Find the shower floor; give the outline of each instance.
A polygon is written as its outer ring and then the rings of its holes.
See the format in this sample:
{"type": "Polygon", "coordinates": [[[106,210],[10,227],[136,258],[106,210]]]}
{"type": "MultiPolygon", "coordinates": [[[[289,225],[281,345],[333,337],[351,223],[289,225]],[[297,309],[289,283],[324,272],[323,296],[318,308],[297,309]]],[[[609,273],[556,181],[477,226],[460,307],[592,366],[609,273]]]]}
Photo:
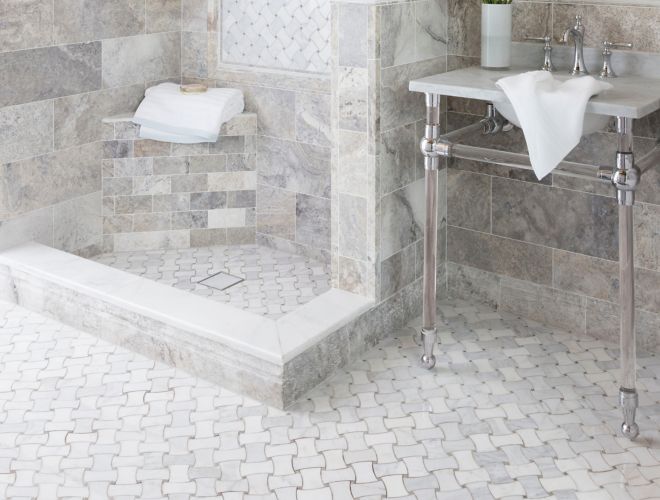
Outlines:
{"type": "Polygon", "coordinates": [[[166,250],[158,250],[108,253],[96,256],[92,260],[120,270],[221,302],[231,306],[273,319],[280,318],[330,289],[330,273],[326,265],[307,257],[257,245],[235,245],[166,250]],[[218,288],[201,282],[219,273],[224,273],[243,280],[224,290],[219,289],[232,282],[228,278],[214,283],[218,288]]]}

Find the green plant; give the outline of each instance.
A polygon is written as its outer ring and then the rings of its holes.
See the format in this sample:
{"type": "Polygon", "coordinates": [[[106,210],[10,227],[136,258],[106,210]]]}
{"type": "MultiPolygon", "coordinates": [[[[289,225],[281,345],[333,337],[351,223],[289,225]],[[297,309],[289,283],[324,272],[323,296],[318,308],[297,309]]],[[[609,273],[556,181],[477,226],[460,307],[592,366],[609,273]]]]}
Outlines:
{"type": "Polygon", "coordinates": [[[511,4],[512,2],[512,0],[482,0],[482,3],[485,4],[511,4]]]}

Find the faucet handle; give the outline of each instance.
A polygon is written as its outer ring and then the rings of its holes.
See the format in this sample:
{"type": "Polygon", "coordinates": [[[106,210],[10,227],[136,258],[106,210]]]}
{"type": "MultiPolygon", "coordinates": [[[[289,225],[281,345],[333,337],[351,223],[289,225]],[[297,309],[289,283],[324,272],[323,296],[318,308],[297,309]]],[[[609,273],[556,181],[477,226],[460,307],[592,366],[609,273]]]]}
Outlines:
{"type": "Polygon", "coordinates": [[[633,43],[619,43],[607,41],[603,41],[603,66],[601,71],[599,75],[602,78],[614,78],[618,76],[614,71],[612,67],[611,56],[612,58],[612,49],[629,49],[633,48],[633,43]]]}
{"type": "Polygon", "coordinates": [[[545,55],[543,64],[540,70],[552,72],[555,70],[554,64],[553,66],[551,55],[553,50],[552,45],[552,38],[550,35],[546,35],[542,37],[525,37],[525,40],[528,41],[544,43],[544,53],[545,55]]]}

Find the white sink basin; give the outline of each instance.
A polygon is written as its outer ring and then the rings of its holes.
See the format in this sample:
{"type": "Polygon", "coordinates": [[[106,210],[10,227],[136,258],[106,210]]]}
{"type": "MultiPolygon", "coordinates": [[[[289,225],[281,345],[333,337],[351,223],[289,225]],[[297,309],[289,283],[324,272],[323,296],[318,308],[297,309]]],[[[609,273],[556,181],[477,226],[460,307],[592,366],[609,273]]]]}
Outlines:
{"type": "MultiPolygon", "coordinates": [[[[604,130],[610,122],[610,117],[605,115],[598,115],[590,113],[586,113],[583,128],[583,135],[587,135],[604,130]]],[[[505,98],[504,99],[493,102],[494,105],[499,112],[511,123],[520,128],[520,122],[509,100],[505,98]]],[[[553,74],[554,78],[558,80],[564,81],[574,77],[563,74],[553,74]]],[[[497,77],[492,79],[494,83],[501,78],[497,77]]]]}

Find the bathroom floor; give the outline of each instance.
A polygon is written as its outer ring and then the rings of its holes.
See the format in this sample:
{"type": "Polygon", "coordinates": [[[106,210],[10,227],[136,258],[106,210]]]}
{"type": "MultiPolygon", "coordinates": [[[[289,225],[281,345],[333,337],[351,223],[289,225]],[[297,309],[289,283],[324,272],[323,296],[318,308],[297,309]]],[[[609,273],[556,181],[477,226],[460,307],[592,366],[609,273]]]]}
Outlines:
{"type": "Polygon", "coordinates": [[[621,417],[617,404],[617,353],[612,344],[558,332],[462,302],[445,302],[439,305],[443,320],[437,368],[430,373],[418,367],[417,320],[377,346],[320,386],[288,411],[275,410],[21,308],[0,302],[0,497],[42,498],[262,498],[285,499],[414,498],[471,499],[503,498],[660,499],[660,357],[639,360],[640,416],[641,436],[631,443],[616,434],[621,417]]]}
{"type": "Polygon", "coordinates": [[[93,260],[127,272],[222,302],[273,319],[279,318],[330,289],[330,274],[325,265],[310,258],[257,245],[235,245],[184,249],[110,253],[97,256],[93,260]],[[201,283],[206,279],[218,273],[226,273],[230,275],[216,278],[214,282],[201,283]]]}

